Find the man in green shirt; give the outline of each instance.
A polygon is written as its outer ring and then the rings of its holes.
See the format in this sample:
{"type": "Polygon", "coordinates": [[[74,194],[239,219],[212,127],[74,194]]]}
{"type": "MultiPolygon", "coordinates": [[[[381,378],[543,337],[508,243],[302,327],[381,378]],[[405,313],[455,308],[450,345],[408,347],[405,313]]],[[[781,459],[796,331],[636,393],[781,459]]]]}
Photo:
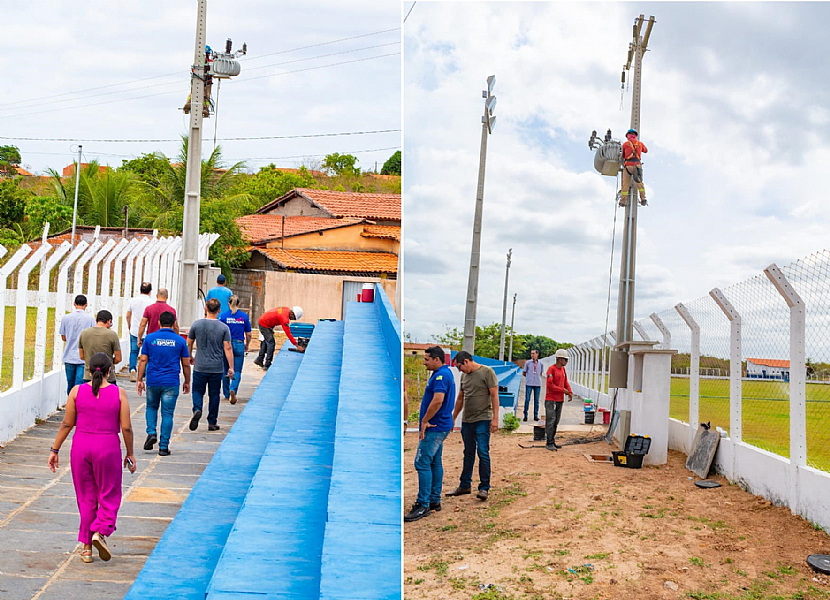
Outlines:
{"type": "Polygon", "coordinates": [[[462,351],[456,355],[455,362],[461,374],[460,388],[453,415],[453,422],[463,410],[461,433],[464,446],[463,464],[459,487],[446,496],[459,496],[471,493],[473,469],[477,453],[479,460],[479,484],[477,498],[483,501],[488,499],[491,469],[489,450],[490,435],[498,430],[499,401],[497,376],[492,368],[476,363],[468,352],[462,351]]]}
{"type": "Polygon", "coordinates": [[[115,370],[114,366],[121,362],[122,358],[121,345],[117,334],[111,330],[114,318],[108,310],[100,310],[96,317],[96,323],[94,327],[90,327],[82,331],[79,338],[79,357],[85,362],[84,381],[89,382],[92,378],[89,368],[91,358],[95,353],[104,352],[112,361],[113,365],[108,379],[109,383],[116,383],[115,370]]]}

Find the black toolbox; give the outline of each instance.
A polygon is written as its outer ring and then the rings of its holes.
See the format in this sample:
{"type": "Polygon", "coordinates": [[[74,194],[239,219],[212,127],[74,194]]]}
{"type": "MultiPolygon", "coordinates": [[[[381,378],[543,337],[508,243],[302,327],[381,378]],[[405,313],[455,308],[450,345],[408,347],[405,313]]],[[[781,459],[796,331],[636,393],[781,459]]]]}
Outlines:
{"type": "Polygon", "coordinates": [[[631,434],[627,439],[623,451],[612,452],[614,465],[629,468],[641,468],[644,457],[649,451],[651,442],[651,438],[646,435],[631,434]]]}

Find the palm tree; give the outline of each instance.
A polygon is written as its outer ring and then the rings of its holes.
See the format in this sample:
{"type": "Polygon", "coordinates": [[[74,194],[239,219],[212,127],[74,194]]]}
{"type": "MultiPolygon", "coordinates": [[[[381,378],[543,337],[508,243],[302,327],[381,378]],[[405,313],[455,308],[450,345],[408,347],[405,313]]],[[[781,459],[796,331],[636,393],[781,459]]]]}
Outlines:
{"type": "MultiPolygon", "coordinates": [[[[108,167],[102,172],[96,160],[81,167],[78,173],[79,180],[78,189],[78,223],[88,225],[99,225],[103,227],[123,227],[123,206],[131,204],[136,197],[138,182],[133,174],[126,172],[117,172],[108,167]]],[[[74,206],[75,175],[64,180],[58,172],[53,169],[48,169],[57,196],[64,205],[74,206]]]]}

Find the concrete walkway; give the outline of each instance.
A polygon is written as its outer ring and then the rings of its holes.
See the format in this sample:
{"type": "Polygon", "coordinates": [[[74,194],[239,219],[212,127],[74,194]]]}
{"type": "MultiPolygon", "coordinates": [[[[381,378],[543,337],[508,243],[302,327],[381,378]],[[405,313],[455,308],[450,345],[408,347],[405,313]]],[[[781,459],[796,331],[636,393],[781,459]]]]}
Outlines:
{"type": "Polygon", "coordinates": [[[188,426],[191,410],[191,396],[180,395],[175,413],[173,436],[170,443],[171,457],[160,457],[155,451],[145,451],[144,396],[139,397],[128,378],[119,377],[118,384],[127,389],[131,407],[137,470],[132,476],[126,469],[123,476],[123,498],[116,531],[108,542],[114,557],[110,562],[102,562],[94,551],[94,563],[84,564],[78,555],[77,530],[79,519],[69,465],[71,435],[60,451],[61,467],[54,475],[47,467],[49,450],[64,414],[60,411],[0,449],[0,600],[111,600],[123,598],[146,560],[256,388],[264,373],[252,363],[255,353],[246,356],[238,403],[234,406],[222,400],[219,413],[219,432],[207,432],[207,400],[198,431],[190,432],[188,426]]]}
{"type": "MultiPolygon", "coordinates": [[[[584,420],[584,405],[581,399],[575,396],[573,401],[564,403],[558,430],[560,432],[572,432],[597,433],[606,431],[607,427],[601,426],[601,416],[597,413],[596,425],[585,425],[584,420]]],[[[520,427],[513,433],[520,434],[533,434],[533,425],[544,425],[544,400],[545,390],[543,385],[540,395],[540,403],[539,414],[541,421],[536,423],[532,421],[534,409],[532,400],[528,407],[528,422],[521,421],[520,427]]],[[[523,416],[525,397],[525,379],[523,378],[520,388],[518,401],[515,414],[521,420],[523,416]]]]}

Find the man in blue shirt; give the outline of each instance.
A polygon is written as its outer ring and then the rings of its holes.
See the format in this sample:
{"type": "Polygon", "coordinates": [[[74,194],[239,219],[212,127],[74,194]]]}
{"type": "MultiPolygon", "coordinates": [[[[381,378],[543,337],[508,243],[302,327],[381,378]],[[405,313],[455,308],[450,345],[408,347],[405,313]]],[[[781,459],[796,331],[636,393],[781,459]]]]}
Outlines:
{"type": "Polygon", "coordinates": [[[215,298],[221,303],[220,314],[227,312],[230,309],[229,304],[229,300],[233,292],[226,286],[226,277],[221,273],[217,278],[217,285],[209,291],[206,296],[206,301],[215,298]]]}
{"type": "Polygon", "coordinates": [[[419,443],[414,462],[419,481],[419,490],[416,502],[408,514],[404,516],[404,521],[409,522],[419,520],[434,511],[441,511],[441,497],[443,476],[442,455],[443,443],[453,427],[452,417],[455,400],[455,386],[454,375],[448,366],[444,364],[445,351],[437,345],[425,350],[424,365],[429,371],[433,371],[425,390],[420,409],[419,426],[419,443]]]}
{"type": "Polygon", "coordinates": [[[229,300],[230,310],[220,314],[219,320],[225,323],[230,330],[234,364],[233,368],[234,374],[232,381],[228,376],[229,363],[224,359],[224,369],[222,383],[224,397],[232,404],[237,403],[237,394],[241,379],[241,374],[244,364],[244,356],[248,351],[252,335],[252,330],[248,315],[242,311],[238,309],[240,301],[238,295],[232,295],[229,300]]]}
{"type": "Polygon", "coordinates": [[[147,393],[146,410],[147,438],[144,445],[144,450],[151,450],[158,439],[157,434],[158,411],[161,407],[161,428],[158,455],[163,456],[170,456],[169,441],[172,433],[174,412],[179,392],[179,373],[184,372],[183,394],[190,393],[191,369],[187,345],[183,337],[172,330],[177,318],[170,312],[165,310],[159,317],[160,330],[146,336],[142,346],[137,375],[137,392],[140,396],[145,389],[144,376],[146,370],[146,389],[147,393]]]}

